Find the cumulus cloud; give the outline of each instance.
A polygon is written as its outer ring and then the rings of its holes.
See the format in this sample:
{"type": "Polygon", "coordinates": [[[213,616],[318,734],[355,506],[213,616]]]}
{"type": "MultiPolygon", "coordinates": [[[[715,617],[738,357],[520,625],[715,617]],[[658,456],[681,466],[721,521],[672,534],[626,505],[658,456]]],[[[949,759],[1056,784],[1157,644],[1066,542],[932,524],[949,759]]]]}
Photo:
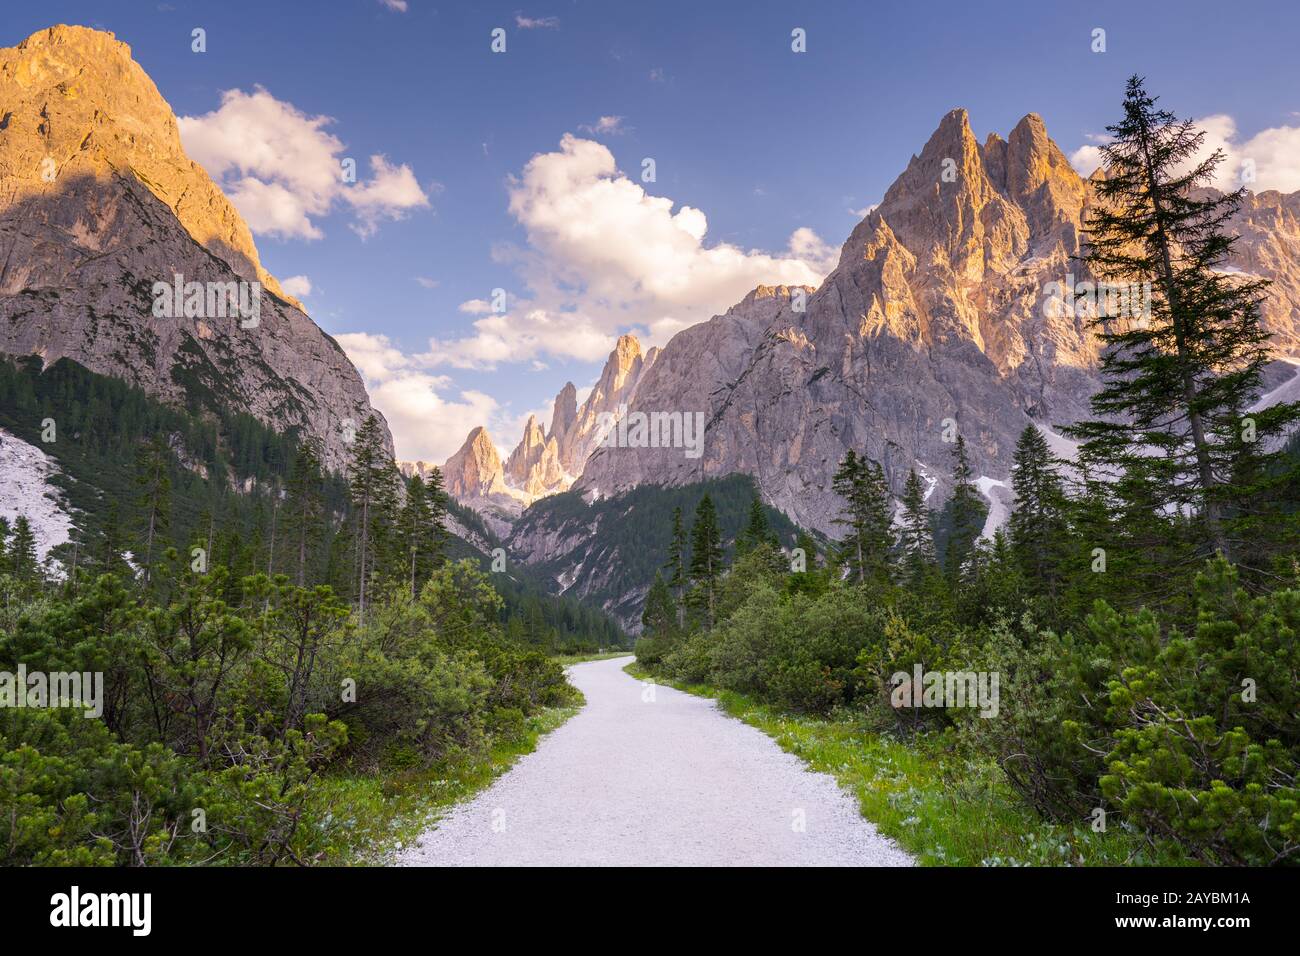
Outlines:
{"type": "Polygon", "coordinates": [[[494,314],[485,299],[463,303],[461,311],[481,315],[471,336],[456,340],[431,342],[425,361],[479,369],[510,361],[526,361],[544,354],[588,360],[603,358],[619,332],[634,329],[651,344],[661,344],[679,329],[724,311],[759,284],[817,284],[834,266],[838,252],[808,228],[795,230],[781,254],[742,248],[727,242],[707,243],[708,219],[703,211],[651,193],[618,170],[613,154],[601,143],[565,134],[558,151],[535,155],[509,184],[509,211],[525,230],[527,248],[499,250],[498,258],[515,266],[527,288],[503,314],[494,314]]]}
{"type": "MultiPolygon", "coordinates": [[[[1201,152],[1189,160],[1185,168],[1206,158],[1217,149],[1222,150],[1224,157],[1216,172],[1215,187],[1227,191],[1244,185],[1253,191],[1277,190],[1286,193],[1300,190],[1300,127],[1284,125],[1263,130],[1251,137],[1242,140],[1233,117],[1225,114],[1215,114],[1195,121],[1195,125],[1206,133],[1201,152]]],[[[1108,141],[1109,137],[1094,135],[1089,137],[1094,143],[1081,146],[1070,155],[1071,163],[1081,175],[1088,176],[1102,164],[1101,145],[1108,141]]]]}
{"type": "Polygon", "coordinates": [[[441,464],[462,445],[469,429],[478,423],[488,423],[490,433],[494,425],[499,428],[513,422],[514,416],[502,418],[503,410],[494,398],[476,390],[457,390],[447,377],[433,374],[423,369],[385,336],[366,333],[347,333],[335,337],[363,376],[373,404],[382,410],[388,421],[399,457],[405,460],[420,460],[441,464]]]}
{"type": "Polygon", "coordinates": [[[525,245],[496,249],[495,258],[517,270],[523,289],[505,296],[505,312],[494,311],[491,295],[462,302],[458,311],[473,318],[471,333],[458,338],[430,339],[426,351],[404,351],[383,336],[357,333],[337,337],[365,377],[374,403],[388,416],[401,457],[440,461],[457,449],[471,426],[486,423],[494,438],[514,446],[528,413],[515,414],[474,391],[457,392],[450,378],[437,373],[448,368],[489,369],[505,364],[542,368],[547,357],[603,361],[620,333],[634,330],[646,345],[663,344],[676,331],[726,310],[759,284],[818,284],[836,263],[839,251],[806,226],[792,232],[783,251],[769,252],[707,241],[708,221],[704,211],[653,195],[618,170],[612,153],[601,143],[566,135],[557,151],[535,155],[508,184],[508,209],[525,233],[525,245]]]}
{"type": "Polygon", "coordinates": [[[312,284],[308,276],[304,275],[295,275],[282,280],[280,284],[282,289],[288,294],[297,298],[301,298],[310,295],[312,291],[312,284]]]}
{"type": "Polygon", "coordinates": [[[428,207],[430,201],[408,165],[393,165],[381,154],[369,156],[370,180],[345,184],[342,169],[345,145],[325,128],[334,121],[326,116],[310,116],[258,86],[250,94],[236,88],[223,92],[220,108],[204,115],[177,118],[186,153],[202,165],[222,188],[255,233],[285,238],[318,239],[324,234],[313,220],[327,214],[337,205],[350,206],[356,219],[351,227],[364,238],[374,234],[380,220],[400,218],[412,209],[428,207]]]}

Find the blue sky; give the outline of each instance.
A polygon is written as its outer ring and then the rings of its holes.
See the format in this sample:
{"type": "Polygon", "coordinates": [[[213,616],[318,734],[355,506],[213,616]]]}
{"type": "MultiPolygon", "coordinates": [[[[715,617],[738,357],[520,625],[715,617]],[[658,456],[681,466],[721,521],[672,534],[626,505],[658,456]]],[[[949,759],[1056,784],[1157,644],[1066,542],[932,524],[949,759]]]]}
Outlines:
{"type": "Polygon", "coordinates": [[[566,380],[589,386],[616,334],[631,327],[659,342],[680,326],[726,309],[755,275],[790,280],[823,268],[868,205],[877,201],[950,108],[967,107],[977,136],[1007,132],[1025,112],[1037,112],[1068,155],[1115,119],[1126,75],[1137,70],[1179,115],[1232,117],[1226,141],[1243,143],[1269,129],[1274,144],[1300,126],[1295,37],[1300,35],[1300,4],[1277,2],[1229,8],[1220,3],[998,3],[996,15],[971,3],[654,2],[327,0],[315,3],[43,1],[6,5],[3,46],[59,21],[101,27],[124,40],[179,115],[199,118],[211,151],[227,148],[224,186],[249,176],[294,191],[296,169],[241,168],[261,131],[235,111],[218,116],[225,91],[264,92],[262,118],[283,112],[338,141],[321,147],[325,159],[356,158],[359,186],[373,188],[366,206],[335,192],[317,196],[309,227],[257,229],[262,262],[277,277],[305,276],[312,290],[302,297],[314,319],[352,351],[394,427],[400,456],[442,460],[473,425],[485,421],[506,450],[516,442],[523,414],[543,411],[566,380]],[[507,289],[509,309],[485,328],[481,304],[497,288],[507,289]],[[791,52],[791,29],[807,31],[807,53],[791,52]],[[490,31],[506,30],[506,53],[492,54],[490,31]],[[1090,51],[1094,27],[1106,29],[1106,53],[1090,51]],[[207,52],[190,50],[194,27],[206,30],[207,52]],[[654,159],[656,181],[641,182],[642,160],[654,159]]]}

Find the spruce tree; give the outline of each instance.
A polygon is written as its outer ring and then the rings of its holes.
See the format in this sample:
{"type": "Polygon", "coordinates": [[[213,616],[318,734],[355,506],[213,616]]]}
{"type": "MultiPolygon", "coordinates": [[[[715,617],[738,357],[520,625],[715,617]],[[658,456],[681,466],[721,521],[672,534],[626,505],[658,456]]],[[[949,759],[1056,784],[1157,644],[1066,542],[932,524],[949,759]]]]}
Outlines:
{"type": "Polygon", "coordinates": [[[973,472],[968,459],[964,439],[959,433],[954,444],[952,481],[953,493],[947,507],[948,534],[944,554],[944,569],[951,584],[955,586],[968,573],[978,575],[978,539],[983,527],[987,511],[972,480],[973,472]]]}
{"type": "Polygon", "coordinates": [[[1023,575],[1039,589],[1052,596],[1056,595],[1061,577],[1061,567],[1070,532],[1066,515],[1068,504],[1058,463],[1041,431],[1031,424],[1025,428],[1019,438],[1014,452],[1012,482],[1016,504],[1008,522],[1008,543],[1011,559],[1023,575]]]}
{"type": "Polygon", "coordinates": [[[1260,387],[1260,371],[1270,358],[1258,308],[1268,282],[1226,273],[1223,266],[1236,240],[1226,225],[1243,201],[1244,188],[1225,194],[1199,191],[1215,181],[1215,173],[1224,158],[1220,151],[1198,160],[1206,134],[1158,106],[1137,75],[1128,81],[1122,121],[1108,128],[1112,138],[1102,149],[1105,176],[1097,181],[1098,198],[1085,225],[1084,261],[1099,281],[1150,292],[1142,315],[1113,309],[1108,295],[1093,325],[1105,347],[1102,356],[1103,387],[1091,400],[1096,419],[1073,426],[1069,433],[1082,442],[1081,455],[1115,479],[1126,476],[1131,480],[1114,491],[1137,490],[1156,521],[1193,519],[1192,554],[1205,557],[1217,551],[1232,559],[1242,546],[1245,528],[1268,533],[1263,523],[1237,520],[1259,510],[1270,474],[1281,467],[1280,438],[1300,417],[1300,407],[1294,404],[1247,412],[1260,387]],[[1237,437],[1248,430],[1252,438],[1245,444],[1237,437]]]}
{"type": "Polygon", "coordinates": [[[901,499],[902,513],[899,543],[903,564],[910,580],[916,582],[935,561],[934,546],[931,514],[925,503],[925,493],[921,480],[913,468],[905,483],[903,495],[901,499]]]}
{"type": "Polygon", "coordinates": [[[35,538],[27,516],[19,514],[14,522],[12,538],[8,546],[6,554],[9,572],[18,580],[27,581],[35,577],[38,569],[38,562],[35,538]]]}
{"type": "Polygon", "coordinates": [[[134,481],[140,491],[136,502],[143,552],[142,568],[144,573],[144,584],[148,586],[152,577],[154,551],[157,541],[170,526],[171,510],[171,481],[170,477],[171,451],[165,437],[159,433],[151,441],[137,448],[134,481]]]}
{"type": "Polygon", "coordinates": [[[671,633],[676,629],[678,620],[678,611],[671,592],[667,583],[657,570],[653,582],[647,597],[641,620],[646,634],[653,636],[661,636],[671,633]]]}
{"type": "Polygon", "coordinates": [[[737,539],[736,546],[737,555],[743,554],[765,544],[774,545],[774,537],[770,529],[765,510],[759,497],[755,495],[751,501],[746,525],[737,539]]]}
{"type": "Polygon", "coordinates": [[[888,575],[888,559],[894,543],[889,491],[880,465],[850,449],[833,477],[833,488],[844,501],[844,511],[834,522],[847,526],[848,532],[840,547],[852,575],[860,585],[869,579],[886,580],[888,575]]]}
{"type": "Polygon", "coordinates": [[[723,572],[723,550],[715,506],[710,496],[706,492],[697,507],[691,530],[691,553],[689,570],[694,604],[705,612],[707,623],[710,628],[716,623],[715,612],[717,586],[723,572]]]}
{"type": "Polygon", "coordinates": [[[666,583],[671,591],[678,609],[678,627],[683,626],[684,604],[684,597],[688,581],[687,556],[687,536],[683,521],[682,508],[679,506],[674,509],[668,559],[664,567],[670,572],[666,583]]]}
{"type": "Polygon", "coordinates": [[[359,613],[364,617],[371,583],[386,558],[387,531],[396,499],[395,470],[384,445],[383,433],[376,416],[370,415],[354,436],[349,472],[349,486],[353,515],[356,595],[359,613]]]}
{"type": "Polygon", "coordinates": [[[428,503],[430,524],[432,529],[432,537],[429,545],[432,564],[435,568],[446,560],[446,547],[448,536],[446,525],[450,498],[445,489],[443,477],[440,469],[436,466],[431,468],[425,480],[425,492],[428,503]]]}
{"type": "Polygon", "coordinates": [[[309,558],[322,539],[324,532],[324,478],[319,440],[313,437],[301,441],[296,449],[287,483],[285,532],[291,546],[294,575],[299,588],[307,585],[308,579],[307,571],[309,558]]]}

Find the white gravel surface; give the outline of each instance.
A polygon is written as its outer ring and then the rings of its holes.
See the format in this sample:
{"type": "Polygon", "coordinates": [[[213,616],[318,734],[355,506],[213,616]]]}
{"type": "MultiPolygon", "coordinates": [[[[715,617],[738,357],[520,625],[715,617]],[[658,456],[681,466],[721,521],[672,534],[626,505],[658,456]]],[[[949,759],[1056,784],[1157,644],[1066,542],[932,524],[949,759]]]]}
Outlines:
{"type": "Polygon", "coordinates": [[[451,810],[437,825],[397,857],[398,865],[771,865],[911,866],[911,858],[860,816],[855,800],[828,775],[812,772],[762,732],[720,712],[715,702],[661,686],[653,686],[653,701],[646,685],[622,671],[631,657],[577,664],[569,669],[571,681],[585,694],[588,704],[476,798],[451,810]]]}

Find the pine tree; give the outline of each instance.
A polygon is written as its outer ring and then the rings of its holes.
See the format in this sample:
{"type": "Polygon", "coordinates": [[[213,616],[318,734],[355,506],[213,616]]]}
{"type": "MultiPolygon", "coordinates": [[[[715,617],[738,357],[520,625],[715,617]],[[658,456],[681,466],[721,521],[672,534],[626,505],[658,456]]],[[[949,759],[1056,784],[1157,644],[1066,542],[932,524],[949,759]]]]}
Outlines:
{"type": "Polygon", "coordinates": [[[972,480],[973,472],[969,462],[963,437],[958,434],[954,447],[954,460],[952,476],[953,492],[947,508],[949,529],[944,555],[944,569],[950,582],[955,586],[968,572],[973,576],[978,575],[978,550],[977,541],[985,522],[986,509],[972,480]]]}
{"type": "Polygon", "coordinates": [[[21,514],[15,520],[12,537],[6,553],[9,572],[16,578],[23,581],[30,580],[35,576],[39,566],[37,556],[35,537],[27,517],[21,514]]]}
{"type": "MultiPolygon", "coordinates": [[[[435,515],[436,496],[431,495],[429,487],[419,474],[413,474],[407,483],[406,500],[399,522],[399,535],[403,552],[406,556],[407,583],[412,597],[416,597],[420,589],[441,559],[443,527],[435,515]]],[[[444,500],[442,506],[444,515],[446,504],[444,500]]]]}
{"type": "Polygon", "coordinates": [[[152,579],[153,559],[156,541],[170,527],[171,507],[171,481],[170,476],[171,450],[164,436],[160,434],[137,449],[135,465],[135,482],[140,490],[137,500],[137,509],[143,546],[143,561],[144,583],[147,587],[152,579]]]}
{"type": "Polygon", "coordinates": [[[833,489],[845,502],[844,511],[834,522],[848,526],[849,531],[841,546],[842,552],[852,574],[860,585],[870,579],[887,580],[889,554],[894,546],[894,536],[890,511],[890,497],[881,466],[868,458],[859,456],[850,448],[833,478],[833,489]]]}
{"type": "MultiPolygon", "coordinates": [[[[1243,200],[1244,188],[1225,194],[1195,192],[1215,181],[1215,171],[1225,158],[1220,151],[1197,162],[1206,134],[1157,106],[1136,75],[1128,80],[1122,121],[1108,128],[1112,138],[1102,149],[1106,175],[1096,183],[1100,201],[1093,207],[1085,228],[1085,262],[1099,281],[1150,291],[1148,308],[1138,315],[1105,306],[1093,324],[1106,348],[1102,355],[1103,388],[1091,399],[1097,419],[1075,425],[1069,433],[1082,441],[1081,456],[1103,468],[1112,478],[1129,477],[1130,482],[1113,490],[1135,489],[1157,516],[1192,517],[1197,526],[1192,552],[1203,557],[1217,551],[1232,559],[1241,547],[1243,527],[1235,519],[1258,510],[1269,472],[1282,464],[1279,439],[1300,417],[1300,406],[1292,404],[1249,413],[1249,425],[1242,420],[1260,386],[1260,370],[1270,360],[1258,308],[1268,282],[1227,274],[1222,268],[1235,242],[1226,225],[1243,200]],[[1253,432],[1250,444],[1236,439],[1245,428],[1253,432]]],[[[1245,522],[1245,527],[1266,532],[1259,522],[1245,522]]]]}
{"type": "Polygon", "coordinates": [[[738,537],[736,543],[736,552],[739,556],[765,544],[775,546],[774,536],[770,529],[765,510],[759,497],[755,495],[751,502],[746,526],[738,537]]]}
{"type": "Polygon", "coordinates": [[[377,416],[370,415],[354,437],[349,473],[351,502],[353,510],[356,593],[359,613],[364,617],[371,582],[385,557],[386,532],[396,497],[394,482],[395,469],[387,454],[377,416]]]}
{"type": "Polygon", "coordinates": [[[678,627],[684,626],[684,596],[688,582],[687,573],[687,537],[683,521],[682,508],[679,506],[674,509],[668,560],[664,566],[669,572],[669,577],[666,583],[671,591],[678,609],[678,627]]]}
{"type": "Polygon", "coordinates": [[[1007,541],[1011,559],[1025,577],[1051,596],[1057,594],[1062,565],[1070,531],[1066,515],[1068,505],[1058,462],[1040,430],[1031,424],[1020,435],[1014,453],[1012,483],[1015,496],[1015,507],[1009,519],[1007,541]]]}
{"type": "Polygon", "coordinates": [[[309,557],[324,535],[324,479],[319,438],[310,437],[298,443],[287,482],[285,532],[292,550],[295,579],[299,587],[307,586],[307,570],[309,557]]]}
{"type": "Polygon", "coordinates": [[[692,587],[691,595],[694,604],[705,611],[708,628],[714,627],[717,586],[723,570],[723,550],[715,506],[710,496],[706,492],[697,507],[691,530],[691,553],[689,570],[692,587]]]}
{"type": "Polygon", "coordinates": [[[932,517],[925,503],[925,493],[916,471],[912,468],[905,483],[901,504],[903,508],[899,542],[904,567],[910,580],[915,582],[935,560],[932,524],[932,517]]]}
{"type": "Polygon", "coordinates": [[[433,566],[438,566],[446,560],[446,547],[448,536],[446,521],[449,509],[449,496],[445,489],[443,477],[440,469],[436,466],[431,468],[425,480],[425,493],[428,501],[430,522],[433,530],[430,545],[430,553],[433,566]]]}
{"type": "Polygon", "coordinates": [[[660,636],[670,633],[676,629],[678,624],[678,610],[668,585],[660,573],[656,571],[653,583],[647,597],[641,620],[647,635],[660,636]]]}

